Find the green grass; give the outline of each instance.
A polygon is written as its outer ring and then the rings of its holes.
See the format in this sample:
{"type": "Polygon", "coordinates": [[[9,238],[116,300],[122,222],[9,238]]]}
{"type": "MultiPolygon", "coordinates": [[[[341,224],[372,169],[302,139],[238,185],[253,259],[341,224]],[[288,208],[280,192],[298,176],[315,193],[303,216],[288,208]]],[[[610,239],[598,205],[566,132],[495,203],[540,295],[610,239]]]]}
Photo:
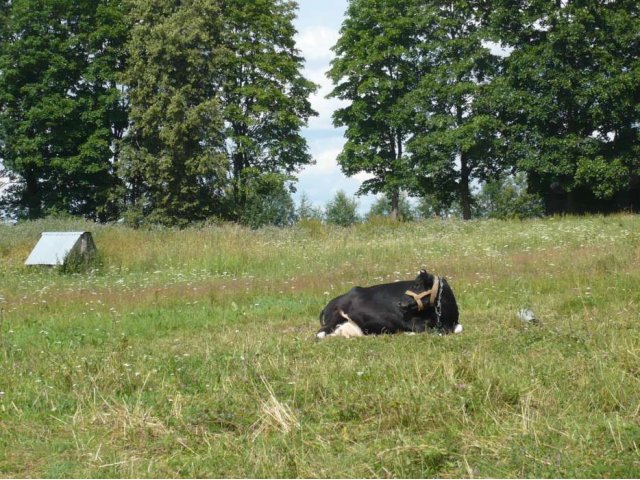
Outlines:
{"type": "Polygon", "coordinates": [[[291,229],[249,230],[230,225],[182,230],[133,230],[74,221],[50,220],[0,228],[0,477],[637,477],[640,465],[640,216],[620,215],[604,217],[570,217],[521,222],[429,221],[417,224],[374,223],[341,230],[311,222],[291,229]],[[318,315],[327,300],[357,284],[364,285],[412,278],[420,267],[448,277],[457,296],[465,332],[459,336],[405,335],[314,341],[318,315]],[[100,252],[100,264],[81,274],[22,266],[42,231],[91,229],[100,252]],[[542,322],[527,326],[514,315],[522,307],[531,307],[542,322]]]}

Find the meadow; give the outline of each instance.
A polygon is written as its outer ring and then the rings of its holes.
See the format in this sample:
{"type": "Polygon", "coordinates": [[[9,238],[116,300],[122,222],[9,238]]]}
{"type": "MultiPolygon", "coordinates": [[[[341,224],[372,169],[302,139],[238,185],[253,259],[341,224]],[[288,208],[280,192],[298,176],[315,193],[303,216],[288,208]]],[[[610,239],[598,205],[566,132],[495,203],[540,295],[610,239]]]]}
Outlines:
{"type": "Polygon", "coordinates": [[[181,230],[163,229],[138,230],[69,220],[47,220],[0,227],[0,477],[638,477],[640,470],[640,216],[622,214],[613,216],[559,217],[526,221],[474,221],[434,220],[405,224],[382,220],[343,229],[308,221],[291,228],[251,230],[227,224],[181,230]],[[464,331],[461,335],[396,335],[315,341],[319,312],[329,299],[353,287],[413,278],[421,266],[448,279],[458,299],[464,331]],[[76,271],[26,267],[22,264],[44,230],[91,230],[101,255],[95,265],[76,271]],[[522,308],[532,308],[540,322],[527,324],[515,315],[522,308]]]}

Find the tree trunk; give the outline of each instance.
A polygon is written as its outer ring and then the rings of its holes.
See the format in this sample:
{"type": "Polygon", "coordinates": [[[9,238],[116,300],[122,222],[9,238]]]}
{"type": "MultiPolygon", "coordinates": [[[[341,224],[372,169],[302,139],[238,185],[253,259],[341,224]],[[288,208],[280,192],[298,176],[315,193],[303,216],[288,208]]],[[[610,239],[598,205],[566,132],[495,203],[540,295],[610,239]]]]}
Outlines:
{"type": "Polygon", "coordinates": [[[42,206],[37,174],[30,168],[24,175],[25,183],[25,189],[23,195],[23,202],[27,209],[27,218],[32,219],[36,219],[42,217],[42,206]]]}
{"type": "Polygon", "coordinates": [[[233,177],[232,181],[233,195],[233,201],[234,205],[232,207],[234,212],[235,220],[238,219],[244,207],[244,189],[242,184],[243,180],[242,175],[244,167],[244,163],[242,154],[237,152],[232,155],[233,161],[233,177]]]}
{"type": "MultiPolygon", "coordinates": [[[[394,188],[390,196],[391,206],[390,217],[394,220],[398,220],[400,216],[399,210],[399,206],[400,194],[399,188],[394,188]]],[[[396,132],[395,139],[396,146],[395,149],[395,157],[398,162],[402,158],[403,152],[402,135],[400,132],[396,132]]]]}
{"type": "MultiPolygon", "coordinates": [[[[464,152],[460,149],[460,163],[461,165],[459,187],[459,197],[462,213],[463,220],[471,220],[471,195],[469,186],[470,178],[470,169],[464,152]]],[[[457,128],[460,128],[463,124],[463,114],[464,108],[460,105],[456,105],[456,112],[457,128]]],[[[458,82],[460,82],[462,78],[458,78],[458,82]]]]}
{"type": "Polygon", "coordinates": [[[461,171],[459,187],[460,203],[461,204],[462,216],[464,220],[471,220],[471,195],[469,185],[470,173],[466,158],[462,152],[460,155],[461,167],[461,171]]]}
{"type": "Polygon", "coordinates": [[[399,204],[400,194],[398,189],[394,189],[391,195],[390,202],[391,200],[391,206],[390,217],[394,220],[398,220],[399,218],[399,204]]]}

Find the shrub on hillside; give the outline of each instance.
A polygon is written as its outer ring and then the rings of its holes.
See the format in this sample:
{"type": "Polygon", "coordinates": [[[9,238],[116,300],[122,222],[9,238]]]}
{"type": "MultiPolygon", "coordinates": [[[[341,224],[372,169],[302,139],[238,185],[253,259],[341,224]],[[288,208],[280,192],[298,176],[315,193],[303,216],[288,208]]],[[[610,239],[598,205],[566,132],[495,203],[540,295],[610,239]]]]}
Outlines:
{"type": "MultiPolygon", "coordinates": [[[[372,205],[366,216],[367,221],[376,216],[383,217],[387,217],[391,215],[391,200],[385,195],[381,195],[372,205]]],[[[409,202],[406,194],[401,194],[399,201],[399,220],[412,221],[416,219],[416,215],[412,206],[409,202]]]]}
{"type": "Polygon", "coordinates": [[[299,204],[296,210],[296,216],[298,221],[305,221],[309,220],[322,221],[323,217],[323,213],[321,208],[313,205],[308,198],[305,193],[302,193],[299,204]]]}
{"type": "Polygon", "coordinates": [[[263,226],[270,225],[281,227],[288,226],[294,223],[296,215],[294,203],[283,176],[278,174],[269,174],[252,178],[247,182],[245,207],[240,217],[240,222],[252,228],[259,228],[263,226]]]}
{"type": "Polygon", "coordinates": [[[337,192],[334,198],[327,203],[325,217],[327,223],[343,226],[348,226],[360,221],[357,211],[358,204],[355,199],[347,197],[347,196],[343,190],[337,192]]]}
{"type": "Polygon", "coordinates": [[[538,196],[528,193],[525,174],[518,174],[514,176],[508,176],[489,181],[483,184],[481,190],[475,197],[476,217],[504,219],[514,218],[518,219],[540,217],[544,216],[544,206],[542,201],[538,196]]]}

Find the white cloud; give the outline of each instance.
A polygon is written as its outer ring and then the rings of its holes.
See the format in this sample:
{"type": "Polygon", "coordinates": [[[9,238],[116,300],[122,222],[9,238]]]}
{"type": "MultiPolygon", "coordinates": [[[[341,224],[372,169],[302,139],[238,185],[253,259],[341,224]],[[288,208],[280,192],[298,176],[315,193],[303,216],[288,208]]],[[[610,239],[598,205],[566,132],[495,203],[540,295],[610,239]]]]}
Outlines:
{"type": "Polygon", "coordinates": [[[319,95],[315,95],[310,98],[313,108],[318,114],[318,116],[310,118],[308,123],[310,129],[325,130],[334,129],[333,124],[332,115],[337,109],[343,106],[344,102],[336,99],[327,99],[319,95]]]}
{"type": "MultiPolygon", "coordinates": [[[[307,167],[298,174],[297,192],[294,196],[296,203],[304,192],[310,201],[319,206],[324,206],[342,189],[348,196],[353,196],[364,180],[372,177],[364,172],[347,178],[341,171],[336,160],[344,145],[343,130],[333,127],[332,118],[334,111],[346,105],[345,101],[325,98],[334,89],[331,80],[326,77],[333,54],[330,49],[339,39],[339,30],[347,4],[346,0],[325,0],[321,2],[314,0],[300,0],[299,16],[295,22],[299,32],[296,36],[297,47],[306,61],[304,72],[305,77],[319,85],[318,91],[310,97],[311,106],[319,115],[310,119],[307,127],[302,132],[307,139],[311,154],[317,164],[307,167]]],[[[376,197],[370,195],[357,198],[360,213],[367,212],[376,197]]]]}
{"type": "Polygon", "coordinates": [[[300,175],[300,177],[312,177],[316,178],[320,175],[340,173],[340,170],[336,160],[342,148],[330,148],[328,149],[312,155],[316,163],[317,164],[307,167],[300,175]]]}
{"type": "Polygon", "coordinates": [[[376,177],[372,174],[367,172],[361,172],[357,174],[352,177],[361,183],[365,181],[376,177]]]}
{"type": "Polygon", "coordinates": [[[337,30],[321,25],[305,27],[296,37],[297,46],[301,51],[307,62],[314,62],[323,61],[328,62],[332,57],[332,53],[329,49],[337,42],[339,35],[337,30]]]}
{"type": "Polygon", "coordinates": [[[313,109],[320,115],[309,119],[309,129],[333,129],[332,115],[335,110],[345,105],[343,101],[336,99],[330,99],[326,98],[333,89],[333,84],[326,74],[330,67],[329,63],[333,55],[329,48],[338,40],[338,31],[324,26],[311,26],[304,29],[297,37],[298,47],[307,61],[304,71],[304,76],[319,86],[318,90],[309,99],[313,109]]]}

